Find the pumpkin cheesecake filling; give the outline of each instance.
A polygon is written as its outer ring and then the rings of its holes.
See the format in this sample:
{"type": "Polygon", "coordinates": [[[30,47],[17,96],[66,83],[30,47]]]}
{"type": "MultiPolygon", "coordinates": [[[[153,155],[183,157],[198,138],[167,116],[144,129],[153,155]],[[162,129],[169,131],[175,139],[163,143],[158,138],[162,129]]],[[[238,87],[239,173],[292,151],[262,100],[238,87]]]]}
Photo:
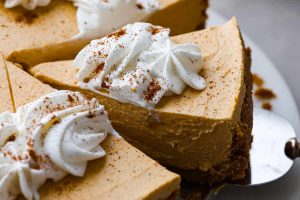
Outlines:
{"type": "Polygon", "coordinates": [[[138,0],[86,1],[77,0],[71,1],[65,0],[39,1],[13,1],[0,1],[0,24],[1,28],[0,37],[1,46],[0,49],[8,60],[21,64],[26,68],[44,62],[69,59],[73,59],[80,50],[93,39],[101,37],[120,28],[128,23],[132,23],[140,21],[145,21],[171,28],[173,34],[179,34],[193,31],[204,27],[206,18],[206,8],[209,6],[207,0],[138,0]]]}
{"type": "MultiPolygon", "coordinates": [[[[42,81],[60,89],[68,89],[82,92],[88,96],[97,98],[101,104],[105,105],[113,124],[116,129],[125,139],[148,155],[165,165],[178,171],[186,177],[197,182],[210,183],[239,180],[245,178],[249,160],[249,152],[251,141],[252,119],[252,82],[250,72],[250,53],[245,47],[235,17],[232,20],[222,26],[210,28],[206,30],[177,36],[169,38],[174,44],[187,45],[195,45],[200,50],[203,63],[199,62],[198,71],[194,71],[200,78],[204,77],[206,88],[192,89],[189,84],[180,95],[173,94],[165,95],[150,110],[134,103],[125,101],[115,98],[111,98],[101,90],[97,92],[81,87],[77,74],[79,70],[73,65],[73,61],[64,61],[40,64],[29,71],[42,81]]],[[[180,62],[185,61],[186,54],[180,56],[180,62]]],[[[129,62],[130,69],[137,67],[129,62]]],[[[174,65],[171,61],[167,66],[174,65]]],[[[190,65],[185,65],[186,69],[190,65]]]]}
{"type": "MultiPolygon", "coordinates": [[[[58,91],[40,82],[13,64],[4,61],[4,65],[0,65],[1,68],[6,68],[10,80],[11,88],[10,92],[15,100],[14,104],[18,111],[10,110],[0,115],[0,138],[2,142],[0,147],[0,185],[0,199],[15,199],[17,194],[21,194],[28,199],[39,199],[39,192],[41,199],[77,199],[88,199],[92,198],[99,199],[143,199],[147,200],[168,199],[175,199],[178,193],[180,181],[180,177],[166,169],[129,144],[112,130],[111,126],[103,107],[95,99],[89,100],[79,92],[63,91],[58,91]],[[40,186],[45,182],[45,177],[59,182],[48,181],[37,191],[40,186]],[[76,176],[65,176],[67,172],[76,176]],[[17,153],[24,153],[19,156],[12,156],[17,153]],[[25,96],[23,92],[23,87],[27,91],[25,96]],[[86,165],[86,160],[95,160],[90,162],[86,165]],[[39,88],[37,92],[31,88],[39,88]],[[63,135],[63,140],[58,138],[63,135]],[[75,177],[82,176],[86,170],[84,177],[75,177]],[[33,87],[24,87],[28,85],[33,87]],[[28,140],[30,145],[26,144],[28,140]],[[59,152],[57,148],[61,148],[59,152]]],[[[0,101],[0,107],[7,107],[7,102],[0,101]]],[[[20,195],[17,199],[24,199],[20,195]]]]}

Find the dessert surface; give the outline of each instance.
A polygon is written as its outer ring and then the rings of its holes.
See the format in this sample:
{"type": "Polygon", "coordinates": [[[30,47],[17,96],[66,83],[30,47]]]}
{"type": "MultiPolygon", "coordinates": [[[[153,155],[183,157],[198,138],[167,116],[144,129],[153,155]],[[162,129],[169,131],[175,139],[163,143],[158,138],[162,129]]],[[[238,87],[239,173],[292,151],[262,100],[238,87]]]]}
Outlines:
{"type": "MultiPolygon", "coordinates": [[[[98,38],[106,34],[106,32],[96,37],[94,36],[75,38],[80,32],[77,22],[78,22],[76,17],[77,9],[70,1],[53,0],[48,6],[43,7],[39,7],[34,10],[26,10],[19,6],[11,9],[4,8],[4,2],[0,1],[0,24],[1,28],[0,35],[1,46],[0,49],[8,60],[22,64],[25,68],[43,62],[67,59],[73,59],[78,52],[92,39],[98,38]]],[[[193,31],[204,27],[207,16],[205,11],[208,6],[207,0],[160,0],[158,8],[153,12],[148,14],[146,21],[151,23],[168,27],[172,29],[173,34],[179,34],[193,31]]],[[[138,18],[134,18],[121,24],[120,26],[137,21],[144,21],[143,18],[138,18]]],[[[119,19],[117,18],[104,17],[113,21],[105,22],[113,25],[119,19]]],[[[123,18],[128,17],[120,10],[116,13],[120,15],[124,14],[123,18]]],[[[134,12],[140,12],[138,6],[134,12]]]]}
{"type": "MultiPolygon", "coordinates": [[[[250,50],[245,48],[238,24],[235,18],[223,25],[199,31],[205,24],[208,0],[180,0],[76,1],[43,0],[32,2],[10,0],[12,1],[0,1],[0,53],[0,75],[1,113],[5,111],[16,112],[30,108],[27,103],[40,102],[42,96],[62,93],[66,90],[82,93],[88,101],[95,101],[105,106],[113,126],[120,134],[105,134],[106,139],[102,138],[99,152],[86,148],[99,156],[88,164],[84,177],[76,177],[78,169],[62,171],[74,175],[68,175],[58,182],[48,181],[38,190],[42,199],[89,199],[93,198],[110,199],[176,199],[179,190],[180,176],[165,169],[161,164],[178,173],[186,180],[206,185],[196,186],[199,192],[187,198],[203,198],[211,185],[242,180],[247,176],[251,138],[253,106],[252,101],[252,82],[250,70],[251,59],[250,50]],[[138,21],[144,21],[154,24],[134,23],[138,21]],[[134,25],[142,27],[138,31],[134,25]],[[136,87],[132,87],[132,82],[136,82],[136,87]],[[169,38],[169,34],[178,36],[169,38]],[[84,48],[93,39],[92,43],[84,48]]],[[[24,179],[19,188],[28,200],[31,194],[25,193],[24,179]]],[[[96,119],[88,117],[81,122],[93,123],[96,119]]],[[[52,125],[64,127],[59,120],[52,125]]],[[[0,160],[2,148],[7,149],[6,142],[0,148],[0,160]]],[[[39,188],[41,183],[36,183],[31,189],[39,188]]],[[[51,159],[54,153],[48,152],[51,159]]],[[[34,200],[38,198],[34,193],[34,200]]]]}
{"type": "Polygon", "coordinates": [[[60,89],[78,90],[91,97],[95,97],[107,108],[114,127],[132,144],[164,164],[181,170],[186,176],[195,178],[205,182],[214,182],[240,179],[246,176],[246,170],[248,166],[249,152],[251,140],[252,118],[252,105],[251,90],[252,84],[250,70],[250,55],[244,46],[236,20],[234,18],[223,26],[211,28],[203,31],[177,36],[171,39],[176,43],[190,43],[198,45],[203,56],[204,66],[200,74],[205,79],[207,86],[205,90],[199,91],[188,88],[179,96],[175,95],[163,98],[152,112],[135,105],[122,103],[107,97],[79,88],[76,76],[77,72],[71,61],[47,63],[36,66],[30,72],[40,80],[60,89]]]}
{"type": "MultiPolygon", "coordinates": [[[[179,189],[180,177],[173,173],[168,171],[163,167],[129,144],[122,138],[110,134],[101,145],[106,153],[105,157],[89,163],[86,174],[83,178],[77,178],[70,175],[57,183],[49,181],[40,189],[41,199],[53,199],[51,198],[62,199],[71,198],[90,199],[92,194],[94,198],[109,199],[167,199],[171,197],[175,197],[179,189]]],[[[17,108],[35,100],[50,93],[56,92],[56,90],[38,81],[16,66],[7,62],[6,66],[11,80],[13,97],[17,102],[15,106],[17,108]],[[39,88],[28,90],[24,94],[22,86],[31,86],[39,88]]],[[[5,103],[1,101],[1,106],[5,103]]]]}

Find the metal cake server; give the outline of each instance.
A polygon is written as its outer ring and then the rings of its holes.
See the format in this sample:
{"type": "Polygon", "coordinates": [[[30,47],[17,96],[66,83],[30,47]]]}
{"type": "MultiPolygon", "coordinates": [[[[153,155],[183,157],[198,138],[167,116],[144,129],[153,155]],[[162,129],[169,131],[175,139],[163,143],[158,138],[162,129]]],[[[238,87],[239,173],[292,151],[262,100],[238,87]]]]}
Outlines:
{"type": "Polygon", "coordinates": [[[297,142],[295,130],[289,122],[275,113],[260,109],[254,109],[254,124],[252,133],[253,135],[253,140],[252,147],[250,153],[250,168],[249,181],[245,185],[257,185],[267,183],[275,180],[283,176],[289,171],[293,164],[293,160],[300,156],[300,146],[298,142],[297,142]]]}
{"type": "MultiPolygon", "coordinates": [[[[297,140],[295,131],[291,124],[287,120],[272,112],[255,108],[254,113],[253,132],[252,130],[253,140],[252,147],[250,153],[250,164],[249,175],[246,181],[241,184],[235,184],[233,185],[252,186],[263,184],[277,180],[288,172],[292,166],[295,159],[300,156],[300,145],[297,140]]],[[[211,191],[207,198],[210,200],[215,198],[219,190],[217,189],[211,191]]]]}

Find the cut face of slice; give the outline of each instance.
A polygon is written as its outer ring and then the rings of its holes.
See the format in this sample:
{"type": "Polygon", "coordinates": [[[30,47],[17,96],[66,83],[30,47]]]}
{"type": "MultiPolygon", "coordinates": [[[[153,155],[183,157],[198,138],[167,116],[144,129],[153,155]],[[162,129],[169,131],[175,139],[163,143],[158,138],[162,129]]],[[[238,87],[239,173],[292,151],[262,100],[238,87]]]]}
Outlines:
{"type": "MultiPolygon", "coordinates": [[[[103,147],[106,152],[105,157],[89,163],[87,171],[83,178],[77,178],[73,176],[69,176],[57,183],[49,181],[40,189],[41,199],[60,199],[62,200],[67,198],[72,199],[105,199],[109,200],[114,199],[148,199],[152,200],[161,199],[167,199],[173,195],[175,197],[179,188],[180,180],[179,176],[167,170],[138,150],[129,144],[124,139],[111,135],[104,141],[103,147]]],[[[55,91],[54,89],[40,82],[33,77],[29,75],[21,69],[11,64],[7,64],[7,66],[11,80],[14,99],[16,99],[16,108],[33,101],[44,95],[55,91]]]]}
{"type": "Polygon", "coordinates": [[[117,200],[121,199],[125,199],[129,200],[134,199],[149,199],[153,200],[162,199],[167,199],[179,188],[179,177],[168,171],[136,149],[134,148],[123,139],[109,136],[102,145],[107,153],[106,157],[90,162],[84,179],[71,176],[69,176],[64,179],[58,184],[49,181],[41,190],[41,198],[46,200],[59,199],[63,200],[67,197],[71,199],[105,199],[109,200],[113,199],[117,200]],[[67,189],[72,187],[72,190],[67,189]]]}
{"type": "MultiPolygon", "coordinates": [[[[40,7],[33,11],[27,11],[22,8],[6,9],[2,0],[0,3],[0,27],[1,25],[0,38],[1,45],[0,49],[9,60],[17,63],[21,63],[24,66],[31,66],[39,63],[67,59],[73,59],[80,49],[90,41],[86,39],[76,40],[69,40],[80,32],[77,27],[76,10],[71,1],[52,0],[51,4],[46,7],[40,7]]],[[[154,24],[163,26],[170,27],[174,34],[180,34],[196,30],[200,28],[204,28],[206,17],[205,11],[208,5],[207,0],[160,0],[160,8],[152,14],[146,21],[150,22],[154,24]]]]}
{"type": "Polygon", "coordinates": [[[0,53],[0,100],[0,113],[7,111],[14,112],[14,108],[13,101],[11,97],[11,94],[9,86],[9,81],[7,76],[6,65],[4,58],[1,52],[0,53]]]}
{"type": "Polygon", "coordinates": [[[45,84],[44,84],[27,73],[20,68],[16,66],[10,62],[6,62],[7,70],[9,75],[11,86],[11,91],[13,96],[15,107],[16,108],[17,108],[37,99],[56,90],[45,84]]]}
{"type": "Polygon", "coordinates": [[[143,108],[131,104],[121,103],[115,100],[79,88],[77,84],[76,70],[71,61],[65,61],[41,64],[32,69],[31,73],[42,81],[61,89],[67,89],[80,91],[91,97],[96,97],[107,109],[114,126],[129,142],[147,154],[164,164],[180,170],[184,174],[192,179],[205,182],[218,182],[224,180],[237,180],[245,177],[249,159],[249,152],[251,140],[252,118],[252,99],[251,95],[252,85],[250,70],[250,55],[244,46],[236,20],[232,20],[222,26],[174,37],[173,41],[177,43],[193,43],[200,47],[204,61],[204,66],[201,75],[206,79],[207,89],[198,92],[188,87],[181,96],[164,97],[157,106],[155,110],[150,112],[143,108]]]}

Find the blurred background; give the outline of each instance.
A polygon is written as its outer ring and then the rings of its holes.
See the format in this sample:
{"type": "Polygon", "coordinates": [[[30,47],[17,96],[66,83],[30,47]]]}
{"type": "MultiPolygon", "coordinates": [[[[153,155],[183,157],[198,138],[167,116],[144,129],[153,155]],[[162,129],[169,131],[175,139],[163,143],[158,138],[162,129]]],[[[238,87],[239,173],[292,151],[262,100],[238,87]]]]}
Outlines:
{"type": "Polygon", "coordinates": [[[300,0],[223,0],[211,0],[211,8],[227,18],[229,18],[234,15],[236,16],[240,25],[242,30],[263,50],[274,63],[275,65],[284,77],[291,89],[296,99],[299,109],[300,107],[300,0]]]}
{"type": "MultiPolygon", "coordinates": [[[[275,65],[288,84],[297,102],[299,111],[300,105],[300,0],[210,0],[211,9],[229,20],[232,16],[236,16],[242,31],[253,40],[254,43],[259,46],[275,65]]],[[[289,200],[300,200],[300,159],[298,159],[290,172],[286,176],[274,182],[260,186],[241,189],[233,186],[225,188],[221,193],[217,199],[220,200],[254,200],[265,200],[267,199],[280,200],[284,199],[289,200]]],[[[289,105],[282,107],[281,113],[289,113],[289,105]]],[[[269,67],[271,66],[254,66],[260,68],[269,67]]],[[[298,123],[298,119],[295,118],[294,123],[298,123]]],[[[300,136],[299,127],[298,128],[298,136],[300,136]]]]}

